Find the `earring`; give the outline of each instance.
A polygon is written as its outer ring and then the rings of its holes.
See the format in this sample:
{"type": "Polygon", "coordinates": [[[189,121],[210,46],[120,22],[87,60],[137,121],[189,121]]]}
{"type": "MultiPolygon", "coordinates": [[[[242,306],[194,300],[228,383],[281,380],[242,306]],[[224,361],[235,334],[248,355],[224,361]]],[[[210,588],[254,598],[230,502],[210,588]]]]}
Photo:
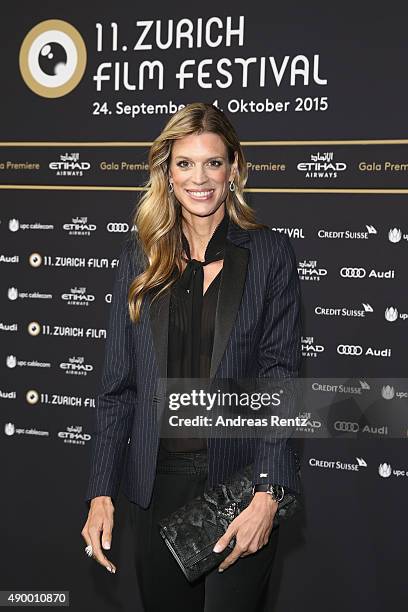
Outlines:
{"type": "Polygon", "coordinates": [[[174,192],[174,188],[173,183],[169,182],[169,190],[168,188],[169,193],[173,193],[174,192]]]}
{"type": "Polygon", "coordinates": [[[234,192],[236,188],[234,182],[235,181],[230,181],[229,184],[229,188],[231,192],[234,192]]]}

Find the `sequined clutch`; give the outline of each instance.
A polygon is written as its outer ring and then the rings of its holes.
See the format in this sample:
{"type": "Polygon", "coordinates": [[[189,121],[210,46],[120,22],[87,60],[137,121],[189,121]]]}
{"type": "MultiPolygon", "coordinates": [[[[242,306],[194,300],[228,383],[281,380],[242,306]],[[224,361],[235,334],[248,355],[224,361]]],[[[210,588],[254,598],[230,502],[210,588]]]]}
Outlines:
{"type": "MultiPolygon", "coordinates": [[[[239,513],[247,507],[252,499],[252,482],[253,466],[249,465],[226,482],[213,488],[206,487],[202,495],[197,497],[159,521],[160,534],[183,572],[188,581],[192,582],[218,565],[228,556],[235,545],[235,538],[233,537],[223,551],[219,553],[213,552],[213,547],[239,513]]],[[[273,522],[273,528],[277,527],[282,519],[290,517],[299,509],[300,505],[298,497],[286,491],[283,498],[279,503],[273,522]]]]}

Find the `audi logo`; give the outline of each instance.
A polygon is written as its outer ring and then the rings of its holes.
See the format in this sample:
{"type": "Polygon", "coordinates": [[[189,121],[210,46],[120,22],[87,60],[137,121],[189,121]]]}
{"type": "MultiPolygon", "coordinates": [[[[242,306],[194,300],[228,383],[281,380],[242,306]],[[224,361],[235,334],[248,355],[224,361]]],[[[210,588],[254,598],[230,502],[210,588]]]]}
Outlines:
{"type": "Polygon", "coordinates": [[[130,226],[126,223],[114,223],[112,222],[107,224],[107,231],[109,232],[124,233],[128,231],[129,227],[130,226]]]}
{"type": "Polygon", "coordinates": [[[363,350],[361,346],[357,345],[344,345],[342,344],[337,346],[337,353],[341,355],[349,355],[358,356],[362,354],[363,350]]]}
{"type": "Polygon", "coordinates": [[[366,270],[363,268],[354,268],[343,267],[340,271],[340,276],[346,278],[364,278],[366,274],[366,270]]]}
{"type": "Polygon", "coordinates": [[[337,420],[334,424],[334,428],[336,431],[349,432],[355,433],[359,431],[359,424],[354,422],[338,421],[337,420]]]}

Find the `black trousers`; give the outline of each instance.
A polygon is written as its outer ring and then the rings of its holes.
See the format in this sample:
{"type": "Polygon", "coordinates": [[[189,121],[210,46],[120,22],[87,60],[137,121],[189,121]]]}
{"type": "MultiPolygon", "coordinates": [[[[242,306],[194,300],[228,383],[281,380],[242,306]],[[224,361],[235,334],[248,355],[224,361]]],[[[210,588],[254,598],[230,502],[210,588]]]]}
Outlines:
{"type": "Polygon", "coordinates": [[[148,509],[143,509],[136,504],[130,502],[131,521],[135,535],[135,557],[137,577],[145,612],[219,612],[230,610],[237,612],[259,612],[266,611],[265,602],[270,574],[275,556],[279,534],[279,527],[272,530],[268,544],[253,554],[240,558],[222,573],[218,573],[218,567],[193,583],[189,583],[162,539],[157,525],[158,520],[196,496],[202,494],[207,478],[207,451],[202,451],[183,453],[171,453],[161,448],[159,454],[152,499],[148,509]]]}

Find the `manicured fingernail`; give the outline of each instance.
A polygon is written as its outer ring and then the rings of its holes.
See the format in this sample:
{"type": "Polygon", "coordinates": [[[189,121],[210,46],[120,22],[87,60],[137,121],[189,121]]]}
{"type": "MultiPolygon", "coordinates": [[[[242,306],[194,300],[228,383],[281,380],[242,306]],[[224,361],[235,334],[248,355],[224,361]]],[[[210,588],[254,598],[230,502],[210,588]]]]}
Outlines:
{"type": "Polygon", "coordinates": [[[110,572],[112,572],[112,570],[110,566],[106,566],[106,569],[110,572]]]}
{"type": "Polygon", "coordinates": [[[217,553],[221,551],[222,549],[222,547],[218,544],[216,544],[213,549],[213,551],[217,553]]]}
{"type": "Polygon", "coordinates": [[[103,544],[103,548],[109,550],[110,548],[110,543],[108,542],[104,542],[103,544]]]}
{"type": "Polygon", "coordinates": [[[219,574],[220,573],[224,571],[224,569],[220,568],[218,570],[219,574]]]}

